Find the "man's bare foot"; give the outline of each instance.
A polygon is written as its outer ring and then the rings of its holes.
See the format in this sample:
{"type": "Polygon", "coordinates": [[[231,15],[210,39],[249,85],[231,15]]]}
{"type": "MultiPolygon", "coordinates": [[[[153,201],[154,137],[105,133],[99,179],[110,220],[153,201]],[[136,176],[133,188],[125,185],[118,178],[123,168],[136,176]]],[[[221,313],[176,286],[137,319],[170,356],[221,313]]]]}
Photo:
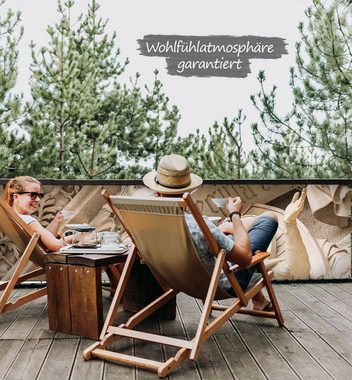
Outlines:
{"type": "Polygon", "coordinates": [[[252,308],[253,310],[262,311],[271,311],[273,310],[271,302],[267,299],[261,291],[255,295],[252,299],[253,306],[252,308]]]}
{"type": "Polygon", "coordinates": [[[258,311],[273,311],[273,307],[271,302],[270,301],[266,299],[266,302],[264,303],[257,303],[253,302],[253,306],[252,309],[258,311]]]}

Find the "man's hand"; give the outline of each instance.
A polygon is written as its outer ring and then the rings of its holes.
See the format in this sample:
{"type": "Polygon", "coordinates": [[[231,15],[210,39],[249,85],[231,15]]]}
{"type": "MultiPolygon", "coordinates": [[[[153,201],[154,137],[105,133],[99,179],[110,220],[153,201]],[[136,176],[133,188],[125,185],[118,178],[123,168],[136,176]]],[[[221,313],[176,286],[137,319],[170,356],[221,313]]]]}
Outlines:
{"type": "MultiPolygon", "coordinates": [[[[247,232],[244,227],[239,216],[231,221],[233,223],[223,223],[219,228],[225,233],[232,232],[235,238],[235,243],[231,251],[226,255],[226,259],[241,266],[241,267],[245,267],[251,263],[252,254],[250,248],[250,243],[249,238],[247,232]]],[[[236,212],[240,213],[243,207],[243,203],[240,197],[234,197],[236,198],[229,197],[226,207],[229,213],[230,214],[236,212]]]]}
{"type": "Polygon", "coordinates": [[[228,198],[228,202],[226,205],[226,207],[230,215],[233,212],[241,212],[243,205],[243,203],[240,197],[239,196],[234,198],[230,197],[228,198]]]}

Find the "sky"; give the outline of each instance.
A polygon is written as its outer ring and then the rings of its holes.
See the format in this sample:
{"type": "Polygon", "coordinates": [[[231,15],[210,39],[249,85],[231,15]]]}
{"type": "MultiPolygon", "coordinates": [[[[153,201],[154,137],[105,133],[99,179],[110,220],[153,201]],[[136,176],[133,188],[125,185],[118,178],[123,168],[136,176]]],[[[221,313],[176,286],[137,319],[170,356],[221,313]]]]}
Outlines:
{"type": "MultiPolygon", "coordinates": [[[[99,15],[104,19],[109,19],[106,30],[108,33],[117,32],[116,44],[121,50],[121,58],[129,57],[130,62],[122,80],[126,81],[138,71],[141,75],[141,83],[152,85],[155,69],[159,70],[159,78],[162,82],[164,91],[170,99],[170,104],[176,104],[180,110],[181,118],[179,125],[179,135],[184,136],[199,129],[205,134],[215,121],[221,122],[224,117],[233,118],[239,109],[243,109],[248,118],[243,127],[243,135],[244,143],[251,147],[250,123],[260,120],[248,97],[260,91],[257,77],[259,70],[265,70],[268,90],[274,84],[278,86],[278,108],[283,114],[289,110],[292,99],[292,95],[289,86],[289,69],[295,62],[295,42],[299,40],[298,23],[305,20],[304,10],[311,5],[312,0],[234,0],[230,1],[218,0],[161,0],[157,1],[147,0],[142,1],[132,0],[100,0],[99,15]],[[251,72],[247,78],[229,78],[213,77],[207,78],[172,76],[167,73],[165,58],[143,56],[139,53],[137,40],[148,34],[185,35],[207,36],[212,35],[230,35],[234,36],[249,35],[285,38],[287,45],[288,54],[277,60],[261,59],[252,60],[250,66],[251,72]]],[[[45,28],[58,21],[57,0],[7,0],[6,6],[22,12],[22,24],[25,30],[23,38],[20,42],[19,71],[16,89],[24,94],[26,99],[30,99],[29,83],[31,55],[29,44],[33,40],[38,48],[47,45],[49,39],[45,28]]],[[[76,0],[71,19],[86,11],[89,0],[76,0]]]]}

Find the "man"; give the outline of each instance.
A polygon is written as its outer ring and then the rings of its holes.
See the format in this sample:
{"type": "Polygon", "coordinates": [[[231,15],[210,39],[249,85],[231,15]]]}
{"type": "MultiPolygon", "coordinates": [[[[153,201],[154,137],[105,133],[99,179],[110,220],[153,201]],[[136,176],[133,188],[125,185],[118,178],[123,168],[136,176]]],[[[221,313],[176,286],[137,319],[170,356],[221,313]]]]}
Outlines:
{"type": "MultiPolygon", "coordinates": [[[[243,204],[240,197],[230,197],[226,206],[229,213],[229,221],[217,227],[207,218],[204,218],[218,245],[226,251],[226,260],[244,267],[251,262],[252,255],[259,251],[266,251],[277,229],[278,224],[275,214],[265,213],[250,220],[241,221],[241,213],[243,204]]],[[[149,172],[144,176],[143,181],[146,186],[156,192],[156,196],[180,196],[197,188],[202,184],[202,178],[190,172],[188,161],[180,155],[172,154],[163,157],[160,162],[156,171],[149,172]]],[[[196,249],[202,261],[211,274],[215,264],[215,259],[210,248],[192,215],[186,215],[186,222],[196,249]]],[[[236,272],[236,276],[242,288],[246,289],[256,269],[253,267],[236,272]]],[[[273,307],[260,291],[253,299],[253,309],[271,311],[273,307]]],[[[235,295],[225,274],[223,272],[220,281],[220,286],[231,294],[235,295]]]]}

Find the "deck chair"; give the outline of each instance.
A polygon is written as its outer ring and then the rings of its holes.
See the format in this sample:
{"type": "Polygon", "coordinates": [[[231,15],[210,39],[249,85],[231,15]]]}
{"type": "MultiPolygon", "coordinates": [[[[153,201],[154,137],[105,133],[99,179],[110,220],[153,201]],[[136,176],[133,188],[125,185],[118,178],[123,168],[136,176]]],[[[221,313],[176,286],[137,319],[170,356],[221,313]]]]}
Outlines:
{"type": "Polygon", "coordinates": [[[202,346],[206,340],[237,312],[277,319],[279,325],[283,326],[283,318],[271,282],[272,273],[268,274],[262,261],[270,254],[261,252],[254,256],[250,265],[258,265],[263,277],[248,290],[243,291],[233,273],[239,266],[230,267],[225,259],[225,251],[219,248],[216,241],[191,198],[190,194],[186,194],[181,198],[135,198],[119,196],[110,196],[106,191],[103,195],[131,237],[136,248],[129,256],[122,272],[120,281],[105,322],[99,341],[92,345],[83,352],[83,359],[88,360],[94,357],[110,360],[125,364],[133,365],[156,371],[160,377],[164,377],[186,359],[197,360],[202,346]],[[191,340],[185,340],[133,330],[135,326],[175,296],[180,291],[203,301],[203,308],[195,337],[191,340]],[[112,326],[133,263],[137,256],[137,251],[165,291],[162,295],[128,319],[127,323],[117,326],[112,326]],[[158,362],[143,358],[107,350],[107,346],[119,337],[126,337],[173,346],[180,348],[176,355],[165,362],[158,362]],[[186,209],[191,212],[203,233],[213,252],[215,259],[215,267],[212,275],[207,271],[197,253],[187,227],[184,214],[186,209]],[[261,290],[265,285],[273,306],[274,312],[256,311],[245,308],[251,298],[261,290]],[[224,270],[237,296],[230,306],[224,306],[213,301],[234,298],[218,286],[221,270],[224,270]],[[214,310],[221,312],[215,319],[209,321],[210,314],[214,310]]]}
{"type": "Polygon", "coordinates": [[[18,284],[44,274],[45,273],[44,264],[44,259],[45,251],[39,240],[39,234],[31,231],[28,226],[12,209],[4,200],[0,198],[0,232],[4,233],[18,248],[22,254],[13,271],[11,271],[11,277],[6,281],[0,281],[0,313],[17,308],[22,305],[47,294],[46,287],[39,289],[19,298],[14,302],[10,302],[9,299],[14,288],[18,284]],[[29,261],[35,264],[38,268],[27,273],[21,275],[29,261]]]}

